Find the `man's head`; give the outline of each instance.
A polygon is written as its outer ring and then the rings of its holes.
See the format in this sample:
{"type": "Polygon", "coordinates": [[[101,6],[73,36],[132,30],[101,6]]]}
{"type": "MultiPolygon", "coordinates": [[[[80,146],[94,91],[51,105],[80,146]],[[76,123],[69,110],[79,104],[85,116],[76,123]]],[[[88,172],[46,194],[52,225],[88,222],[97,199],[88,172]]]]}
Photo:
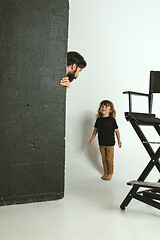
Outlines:
{"type": "Polygon", "coordinates": [[[86,62],[82,56],[77,52],[74,52],[72,51],[67,53],[67,69],[66,76],[70,78],[69,79],[70,82],[77,78],[79,76],[79,72],[81,72],[83,68],[85,68],[87,64],[86,63],[86,62]]]}

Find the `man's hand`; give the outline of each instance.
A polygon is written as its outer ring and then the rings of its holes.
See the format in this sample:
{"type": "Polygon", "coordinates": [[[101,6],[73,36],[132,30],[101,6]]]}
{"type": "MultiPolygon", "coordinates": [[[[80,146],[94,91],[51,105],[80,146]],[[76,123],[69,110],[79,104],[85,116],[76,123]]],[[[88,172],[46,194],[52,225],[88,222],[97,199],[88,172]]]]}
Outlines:
{"type": "Polygon", "coordinates": [[[66,88],[67,91],[70,86],[70,82],[68,77],[64,77],[64,79],[63,77],[60,83],[60,85],[67,87],[66,88]]]}

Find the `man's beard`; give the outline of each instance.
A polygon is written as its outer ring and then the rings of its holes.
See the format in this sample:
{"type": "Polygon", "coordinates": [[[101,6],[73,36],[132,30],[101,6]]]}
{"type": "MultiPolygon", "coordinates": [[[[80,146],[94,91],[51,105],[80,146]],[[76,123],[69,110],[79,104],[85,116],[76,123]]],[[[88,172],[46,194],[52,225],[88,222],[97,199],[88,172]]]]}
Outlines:
{"type": "Polygon", "coordinates": [[[70,82],[71,82],[75,79],[76,79],[75,75],[75,71],[74,73],[70,73],[70,71],[66,76],[68,77],[70,82]]]}

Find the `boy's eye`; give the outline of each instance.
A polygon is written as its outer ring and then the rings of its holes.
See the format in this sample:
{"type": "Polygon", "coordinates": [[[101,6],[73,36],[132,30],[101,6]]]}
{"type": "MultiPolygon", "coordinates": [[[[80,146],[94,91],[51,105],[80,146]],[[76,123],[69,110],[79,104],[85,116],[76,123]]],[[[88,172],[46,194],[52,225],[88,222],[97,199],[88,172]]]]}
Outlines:
{"type": "Polygon", "coordinates": [[[108,105],[103,105],[100,107],[111,107],[108,105]]]}

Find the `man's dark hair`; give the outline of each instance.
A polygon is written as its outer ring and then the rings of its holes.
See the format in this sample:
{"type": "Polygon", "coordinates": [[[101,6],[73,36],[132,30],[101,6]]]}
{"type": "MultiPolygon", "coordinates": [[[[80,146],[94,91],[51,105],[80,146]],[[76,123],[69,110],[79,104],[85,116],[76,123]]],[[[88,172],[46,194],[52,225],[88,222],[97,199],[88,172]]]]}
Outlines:
{"type": "Polygon", "coordinates": [[[82,69],[85,68],[87,64],[83,57],[77,52],[71,51],[67,53],[67,66],[69,66],[74,64],[78,65],[76,66],[82,69]]]}

